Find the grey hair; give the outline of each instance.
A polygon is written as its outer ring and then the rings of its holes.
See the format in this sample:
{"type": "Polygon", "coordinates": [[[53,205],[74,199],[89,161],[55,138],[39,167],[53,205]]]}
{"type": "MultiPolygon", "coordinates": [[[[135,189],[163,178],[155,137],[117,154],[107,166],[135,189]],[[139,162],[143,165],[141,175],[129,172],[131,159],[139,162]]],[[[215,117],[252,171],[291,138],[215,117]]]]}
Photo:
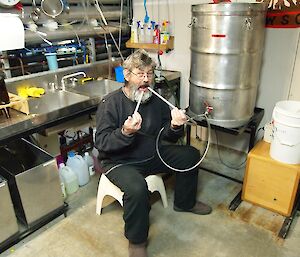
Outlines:
{"type": "Polygon", "coordinates": [[[153,70],[156,66],[156,64],[146,51],[142,49],[139,49],[127,57],[123,64],[123,68],[126,69],[130,70],[130,71],[136,68],[143,70],[147,67],[151,66],[153,70]]]}

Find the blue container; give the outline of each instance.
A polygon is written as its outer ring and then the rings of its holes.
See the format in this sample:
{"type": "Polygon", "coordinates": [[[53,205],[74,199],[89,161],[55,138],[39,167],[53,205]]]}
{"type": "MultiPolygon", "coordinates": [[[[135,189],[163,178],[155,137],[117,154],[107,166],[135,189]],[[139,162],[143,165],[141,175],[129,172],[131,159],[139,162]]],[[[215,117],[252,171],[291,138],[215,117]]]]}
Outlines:
{"type": "Polygon", "coordinates": [[[116,81],[123,83],[125,82],[123,71],[123,67],[122,66],[118,66],[114,68],[115,70],[116,77],[116,81]]]}
{"type": "Polygon", "coordinates": [[[49,70],[54,70],[58,69],[57,54],[55,53],[45,53],[46,58],[48,63],[49,70]]]}

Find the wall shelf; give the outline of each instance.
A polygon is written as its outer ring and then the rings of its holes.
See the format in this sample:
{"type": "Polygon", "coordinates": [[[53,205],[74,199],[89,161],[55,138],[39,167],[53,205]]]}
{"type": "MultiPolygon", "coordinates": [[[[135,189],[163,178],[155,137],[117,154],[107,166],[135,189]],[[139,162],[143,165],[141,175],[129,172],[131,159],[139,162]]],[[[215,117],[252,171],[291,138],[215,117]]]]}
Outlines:
{"type": "Polygon", "coordinates": [[[131,43],[129,39],[126,43],[126,47],[129,48],[141,48],[143,49],[154,50],[169,51],[173,49],[174,49],[174,36],[170,36],[170,38],[167,44],[162,44],[144,43],[131,43]]]}

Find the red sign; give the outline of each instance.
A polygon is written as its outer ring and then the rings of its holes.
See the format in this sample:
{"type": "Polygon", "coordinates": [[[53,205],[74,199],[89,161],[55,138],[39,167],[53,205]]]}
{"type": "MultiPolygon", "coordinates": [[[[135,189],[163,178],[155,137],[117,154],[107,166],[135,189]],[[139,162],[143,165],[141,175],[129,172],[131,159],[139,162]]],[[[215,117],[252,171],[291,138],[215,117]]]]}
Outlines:
{"type": "Polygon", "coordinates": [[[300,0],[263,0],[261,1],[257,0],[257,2],[264,2],[268,4],[268,9],[266,17],[266,27],[273,28],[296,28],[300,27],[300,0]]]}

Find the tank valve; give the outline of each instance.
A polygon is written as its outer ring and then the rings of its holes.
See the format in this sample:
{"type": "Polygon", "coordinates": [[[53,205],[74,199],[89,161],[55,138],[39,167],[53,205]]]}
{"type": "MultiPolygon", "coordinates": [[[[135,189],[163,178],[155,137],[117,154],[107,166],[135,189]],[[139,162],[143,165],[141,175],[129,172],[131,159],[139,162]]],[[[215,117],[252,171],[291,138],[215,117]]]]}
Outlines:
{"type": "Polygon", "coordinates": [[[205,105],[206,110],[204,114],[207,116],[208,115],[213,111],[213,107],[211,106],[206,102],[204,103],[205,105]]]}

